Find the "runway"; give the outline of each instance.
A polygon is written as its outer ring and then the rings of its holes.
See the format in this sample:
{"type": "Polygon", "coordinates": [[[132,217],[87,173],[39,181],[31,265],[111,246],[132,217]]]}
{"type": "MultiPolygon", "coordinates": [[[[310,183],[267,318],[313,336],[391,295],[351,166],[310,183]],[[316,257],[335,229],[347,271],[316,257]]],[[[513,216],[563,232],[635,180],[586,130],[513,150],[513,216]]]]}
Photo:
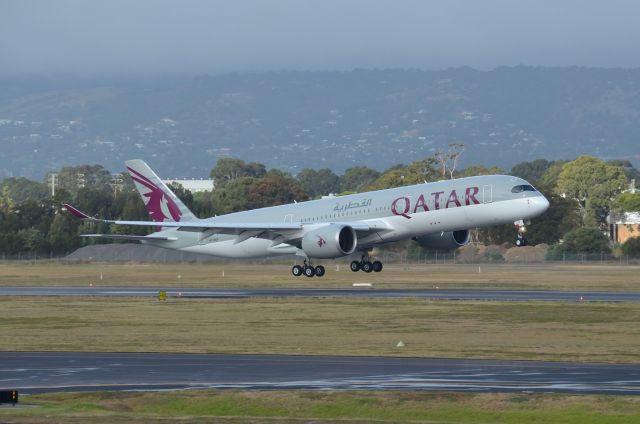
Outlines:
{"type": "Polygon", "coordinates": [[[449,300],[485,300],[508,301],[555,301],[568,302],[587,301],[610,302],[640,302],[640,292],[567,291],[523,290],[440,289],[387,289],[365,288],[341,289],[307,288],[246,289],[228,288],[124,287],[0,287],[0,296],[87,296],[110,297],[156,297],[161,289],[166,291],[169,297],[196,298],[290,298],[294,297],[317,298],[356,297],[381,298],[415,298],[449,300]]]}
{"type": "Polygon", "coordinates": [[[161,390],[223,388],[245,389],[370,390],[436,390],[482,392],[538,392],[640,394],[640,365],[626,365],[517,361],[366,357],[258,355],[176,354],[148,353],[70,353],[0,352],[0,388],[17,388],[23,393],[35,393],[59,391],[110,390],[161,390]]]}

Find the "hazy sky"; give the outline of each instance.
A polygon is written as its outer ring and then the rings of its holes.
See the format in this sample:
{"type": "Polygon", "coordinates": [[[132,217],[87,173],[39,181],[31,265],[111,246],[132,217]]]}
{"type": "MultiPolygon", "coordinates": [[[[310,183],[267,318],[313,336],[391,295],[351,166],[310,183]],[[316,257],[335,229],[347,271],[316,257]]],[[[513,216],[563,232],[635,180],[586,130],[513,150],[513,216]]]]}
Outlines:
{"type": "Polygon", "coordinates": [[[435,69],[465,65],[484,69],[502,65],[571,65],[617,67],[640,67],[640,0],[449,0],[435,1],[317,0],[231,0],[227,1],[103,0],[0,0],[0,75],[30,74],[125,75],[195,74],[274,69],[422,68],[435,69]]]}

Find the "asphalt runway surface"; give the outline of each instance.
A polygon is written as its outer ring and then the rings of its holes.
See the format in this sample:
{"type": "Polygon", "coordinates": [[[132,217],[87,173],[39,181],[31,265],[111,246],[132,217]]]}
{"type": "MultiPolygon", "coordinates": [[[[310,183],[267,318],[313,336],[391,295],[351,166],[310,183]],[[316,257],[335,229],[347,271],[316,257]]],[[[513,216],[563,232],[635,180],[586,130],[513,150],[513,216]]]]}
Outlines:
{"type": "Polygon", "coordinates": [[[177,288],[155,287],[0,287],[0,296],[87,296],[110,297],[156,297],[161,289],[166,291],[169,297],[198,298],[233,298],[237,299],[257,297],[262,298],[320,298],[357,297],[380,298],[416,298],[450,300],[485,300],[508,301],[559,301],[566,302],[589,301],[620,302],[640,302],[640,292],[564,291],[524,290],[439,289],[380,289],[363,287],[350,289],[294,288],[239,289],[233,288],[177,288]]]}
{"type": "Polygon", "coordinates": [[[150,353],[0,352],[0,389],[18,389],[22,394],[61,391],[112,390],[163,390],[216,388],[227,389],[385,390],[434,390],[484,392],[534,392],[599,393],[640,395],[640,365],[627,365],[551,362],[368,357],[257,355],[178,354],[150,353]]]}

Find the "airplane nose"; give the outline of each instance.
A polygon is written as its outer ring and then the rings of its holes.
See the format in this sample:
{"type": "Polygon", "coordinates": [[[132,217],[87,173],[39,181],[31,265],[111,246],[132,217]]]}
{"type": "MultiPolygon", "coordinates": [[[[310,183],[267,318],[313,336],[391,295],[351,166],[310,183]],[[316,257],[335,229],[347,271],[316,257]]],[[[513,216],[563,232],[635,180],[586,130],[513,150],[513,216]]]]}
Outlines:
{"type": "Polygon", "coordinates": [[[542,195],[540,197],[535,200],[537,200],[536,202],[538,206],[540,213],[544,212],[549,208],[550,204],[547,198],[542,195]]]}

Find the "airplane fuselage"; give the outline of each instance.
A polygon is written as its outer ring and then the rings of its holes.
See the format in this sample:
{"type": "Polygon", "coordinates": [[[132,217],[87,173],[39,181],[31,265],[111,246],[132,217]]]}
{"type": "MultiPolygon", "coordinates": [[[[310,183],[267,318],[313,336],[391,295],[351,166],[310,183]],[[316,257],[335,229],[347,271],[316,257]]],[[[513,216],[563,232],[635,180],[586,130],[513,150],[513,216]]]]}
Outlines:
{"type": "MultiPolygon", "coordinates": [[[[491,226],[531,219],[543,213],[549,206],[548,200],[521,178],[502,175],[490,175],[455,179],[322,199],[239,212],[206,219],[200,221],[220,224],[237,222],[302,224],[307,230],[332,224],[366,223],[373,230],[357,240],[358,249],[366,249],[382,244],[430,234],[461,230],[477,227],[491,226]]],[[[286,244],[274,244],[273,240],[253,236],[239,242],[236,235],[222,234],[214,232],[192,232],[174,228],[155,233],[175,240],[159,243],[144,241],[147,243],[180,250],[229,258],[254,258],[280,254],[300,253],[298,247],[286,244]]]]}

